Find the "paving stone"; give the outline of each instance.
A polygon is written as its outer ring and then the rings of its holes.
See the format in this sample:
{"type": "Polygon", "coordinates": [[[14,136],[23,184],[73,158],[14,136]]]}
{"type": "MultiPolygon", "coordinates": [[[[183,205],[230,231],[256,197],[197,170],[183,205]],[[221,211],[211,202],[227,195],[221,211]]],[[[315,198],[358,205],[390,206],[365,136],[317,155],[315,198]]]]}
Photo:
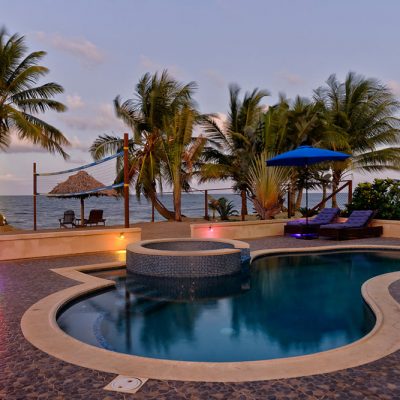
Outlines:
{"type": "MultiPolygon", "coordinates": [[[[358,367],[332,373],[300,378],[259,382],[225,383],[183,382],[150,380],[133,396],[120,393],[103,391],[103,387],[116,377],[115,375],[83,368],[58,360],[37,349],[24,339],[20,327],[20,321],[25,310],[40,299],[52,293],[76,284],[77,283],[54,273],[49,269],[78,265],[120,260],[120,255],[109,253],[16,261],[0,262],[0,400],[52,399],[84,400],[97,399],[169,399],[173,400],[184,399],[228,399],[233,400],[264,399],[268,400],[299,399],[342,399],[346,400],[367,399],[400,399],[400,351],[394,353],[377,361],[358,367]]],[[[334,246],[339,243],[323,240],[304,241],[290,238],[274,237],[248,241],[253,249],[303,247],[329,244],[334,246]]],[[[352,244],[387,244],[400,245],[400,239],[364,239],[351,241],[352,244]]],[[[400,280],[391,285],[390,292],[396,300],[400,302],[400,280]]]]}

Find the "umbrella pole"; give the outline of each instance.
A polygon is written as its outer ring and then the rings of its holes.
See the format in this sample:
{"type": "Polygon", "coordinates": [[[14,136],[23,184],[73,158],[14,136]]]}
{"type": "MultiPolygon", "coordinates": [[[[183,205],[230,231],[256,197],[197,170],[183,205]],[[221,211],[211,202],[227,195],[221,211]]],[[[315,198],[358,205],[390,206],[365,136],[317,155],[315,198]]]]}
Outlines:
{"type": "Polygon", "coordinates": [[[84,199],[82,196],[80,200],[81,202],[81,226],[84,226],[84,199]]]}
{"type": "Polygon", "coordinates": [[[306,173],[306,225],[308,225],[308,217],[309,219],[308,213],[309,209],[308,211],[308,166],[306,163],[305,167],[306,173]]]}

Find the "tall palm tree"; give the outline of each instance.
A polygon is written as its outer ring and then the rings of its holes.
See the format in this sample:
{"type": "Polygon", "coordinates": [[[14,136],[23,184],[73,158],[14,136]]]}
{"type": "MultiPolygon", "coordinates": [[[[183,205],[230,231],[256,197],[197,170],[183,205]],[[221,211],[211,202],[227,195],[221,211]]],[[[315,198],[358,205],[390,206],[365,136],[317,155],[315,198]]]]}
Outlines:
{"type": "Polygon", "coordinates": [[[16,34],[8,37],[5,29],[1,27],[0,32],[0,150],[6,150],[10,143],[11,136],[14,132],[19,138],[27,140],[44,148],[52,153],[60,153],[65,159],[69,157],[62,147],[70,143],[58,129],[39,118],[38,115],[48,110],[59,112],[65,111],[66,107],[61,103],[52,99],[53,96],[63,92],[63,88],[58,84],[53,82],[37,85],[38,80],[49,72],[47,68],[38,64],[45,55],[45,51],[39,51],[27,54],[27,48],[25,44],[25,38],[16,34]]]}
{"type": "MultiPolygon", "coordinates": [[[[302,144],[307,143],[314,145],[320,145],[325,141],[329,139],[326,135],[325,129],[326,123],[324,119],[324,110],[321,104],[302,97],[298,96],[292,102],[281,95],[279,102],[275,105],[270,107],[263,117],[263,139],[265,150],[271,154],[279,154],[296,148],[302,144]]],[[[301,203],[304,186],[304,179],[301,179],[303,171],[299,168],[293,167],[289,168],[290,174],[290,198],[292,202],[291,209],[294,210],[300,207],[301,203]],[[296,197],[296,188],[297,190],[297,200],[296,197]]]]}
{"type": "Polygon", "coordinates": [[[206,118],[203,125],[208,138],[217,146],[211,147],[207,147],[204,152],[206,158],[209,162],[203,165],[201,173],[202,175],[201,182],[213,180],[226,180],[231,179],[234,183],[234,190],[240,192],[242,200],[241,211],[242,219],[247,213],[247,194],[250,193],[248,177],[248,171],[253,161],[255,156],[263,151],[262,137],[260,135],[260,124],[262,113],[262,109],[261,102],[263,98],[269,95],[269,91],[256,89],[251,92],[246,92],[242,101],[239,97],[240,93],[240,89],[237,85],[233,84],[229,86],[229,92],[230,100],[228,118],[223,127],[220,127],[214,117],[206,118]]]}
{"type": "MultiPolygon", "coordinates": [[[[326,131],[327,135],[343,139],[331,142],[330,147],[334,150],[341,150],[352,154],[352,158],[347,162],[333,163],[333,190],[337,188],[343,175],[349,168],[364,171],[381,171],[386,169],[399,170],[400,166],[400,120],[394,115],[400,110],[400,104],[388,88],[375,79],[368,78],[349,72],[344,82],[340,82],[335,75],[331,75],[328,79],[325,86],[317,89],[314,96],[315,100],[324,104],[329,124],[326,131]]],[[[333,205],[336,206],[336,198],[333,198],[333,205]]]]}
{"type": "Polygon", "coordinates": [[[162,158],[165,165],[165,172],[164,177],[173,189],[173,194],[175,221],[181,221],[182,216],[181,207],[181,200],[182,190],[188,191],[190,187],[190,179],[194,172],[198,170],[199,166],[201,165],[202,153],[206,140],[203,136],[193,137],[193,128],[200,117],[196,111],[191,107],[186,105],[174,115],[174,117],[169,125],[165,126],[164,136],[162,134],[162,145],[163,149],[162,158]]]}
{"type": "MultiPolygon", "coordinates": [[[[185,85],[178,82],[169,76],[167,71],[163,71],[160,75],[147,73],[141,78],[136,86],[136,97],[121,103],[119,96],[115,99],[114,104],[116,113],[133,131],[133,139],[129,141],[130,167],[129,175],[131,182],[135,181],[136,193],[138,197],[142,194],[151,201],[155,208],[164,218],[181,220],[181,189],[189,189],[189,181],[194,163],[198,160],[203,143],[201,138],[193,139],[193,127],[199,117],[192,99],[193,92],[196,86],[194,82],[185,85]],[[157,194],[157,188],[162,189],[165,181],[172,184],[174,195],[174,211],[169,210],[162,202],[157,194]]],[[[121,138],[106,135],[97,137],[91,148],[92,157],[99,159],[108,154],[113,154],[121,149],[123,145],[121,138]]],[[[122,179],[122,165],[117,165],[119,175],[118,179],[122,179]]]]}

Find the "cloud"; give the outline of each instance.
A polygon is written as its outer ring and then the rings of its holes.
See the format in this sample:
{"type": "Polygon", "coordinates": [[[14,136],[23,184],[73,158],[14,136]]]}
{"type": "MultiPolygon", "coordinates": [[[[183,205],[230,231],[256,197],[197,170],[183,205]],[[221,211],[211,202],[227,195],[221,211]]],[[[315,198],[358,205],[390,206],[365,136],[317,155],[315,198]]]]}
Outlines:
{"type": "Polygon", "coordinates": [[[80,96],[75,94],[76,95],[67,95],[66,99],[66,103],[69,108],[72,109],[77,109],[82,108],[86,105],[85,104],[80,96]]]}
{"type": "Polygon", "coordinates": [[[226,86],[226,82],[223,76],[217,71],[212,69],[209,69],[204,72],[204,73],[209,80],[216,86],[220,88],[224,88],[226,86]]]}
{"type": "Polygon", "coordinates": [[[285,81],[291,85],[298,85],[304,83],[304,79],[302,78],[298,75],[291,73],[286,72],[283,72],[279,73],[280,78],[285,81]]]}
{"type": "Polygon", "coordinates": [[[183,78],[184,74],[183,70],[176,65],[164,65],[151,59],[147,56],[143,55],[139,55],[139,64],[142,69],[146,71],[153,72],[161,71],[167,69],[170,75],[171,75],[176,78],[183,78]]]}
{"type": "Polygon", "coordinates": [[[7,174],[0,175],[0,182],[20,182],[26,180],[22,178],[14,175],[14,174],[9,173],[7,174]]]}
{"type": "Polygon", "coordinates": [[[11,135],[11,139],[9,147],[5,150],[8,153],[47,153],[48,151],[40,146],[34,144],[27,140],[23,139],[19,139],[17,135],[12,133],[11,135]]]}
{"type": "Polygon", "coordinates": [[[387,85],[392,92],[397,96],[400,96],[400,83],[396,81],[392,80],[390,81],[389,81],[387,85]]]}
{"type": "Polygon", "coordinates": [[[119,131],[126,130],[121,120],[116,117],[112,105],[103,103],[96,107],[86,110],[84,115],[75,115],[71,113],[67,113],[63,114],[58,117],[68,128],[84,131],[97,131],[97,133],[105,133],[105,131],[119,131]]]}
{"type": "Polygon", "coordinates": [[[58,34],[48,34],[44,32],[36,32],[35,37],[40,41],[51,46],[56,49],[70,54],[78,58],[85,63],[94,64],[98,64],[104,61],[105,57],[104,53],[93,43],[86,39],[82,38],[67,38],[62,36],[58,34]]]}
{"type": "Polygon", "coordinates": [[[216,113],[214,119],[214,120],[220,129],[224,129],[225,124],[226,124],[228,119],[228,115],[224,113],[216,113]]]}
{"type": "MultiPolygon", "coordinates": [[[[20,139],[15,133],[12,133],[11,136],[10,146],[4,152],[12,154],[19,153],[48,153],[48,150],[44,149],[40,145],[34,144],[28,140],[24,139],[20,139]]],[[[71,146],[64,148],[68,153],[71,149],[75,150],[79,150],[87,152],[90,146],[90,143],[83,143],[77,136],[71,137],[73,138],[68,138],[71,144],[71,146]]]]}

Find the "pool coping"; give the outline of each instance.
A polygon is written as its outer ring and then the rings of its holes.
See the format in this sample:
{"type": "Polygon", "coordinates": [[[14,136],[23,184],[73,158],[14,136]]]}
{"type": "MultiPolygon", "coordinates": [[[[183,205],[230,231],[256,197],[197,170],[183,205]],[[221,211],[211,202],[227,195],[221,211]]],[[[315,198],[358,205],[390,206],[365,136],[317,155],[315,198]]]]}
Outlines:
{"type": "Polygon", "coordinates": [[[243,241],[228,239],[191,238],[168,238],[164,239],[152,239],[131,243],[127,247],[127,251],[147,255],[155,255],[180,257],[197,256],[210,256],[232,254],[237,253],[244,249],[249,249],[250,245],[243,241]],[[150,248],[144,247],[148,244],[159,243],[167,243],[169,242],[215,242],[229,244],[234,247],[228,248],[212,249],[192,250],[162,250],[154,248],[150,248]]]}
{"type": "MultiPolygon", "coordinates": [[[[114,286],[114,281],[88,275],[81,272],[124,267],[125,261],[54,269],[51,271],[81,283],[52,294],[40,300],[29,308],[24,314],[21,321],[21,329],[26,339],[37,348],[61,360],[87,368],[116,374],[164,380],[218,382],[239,382],[278,379],[298,377],[332,372],[362,365],[379,359],[400,349],[400,305],[390,294],[388,289],[391,284],[400,279],[400,271],[380,275],[365,282],[362,287],[362,295],[373,311],[376,317],[376,324],[371,332],[357,341],[335,349],[303,356],[257,361],[233,362],[193,362],[155,359],[113,352],[86,344],[68,335],[60,329],[56,321],[57,312],[67,303],[81,296],[103,288],[114,286]]],[[[318,251],[369,249],[367,250],[400,250],[400,246],[376,245],[333,245],[291,249],[283,248],[253,251],[251,255],[253,259],[265,255],[288,253],[300,253],[318,251]]]]}

